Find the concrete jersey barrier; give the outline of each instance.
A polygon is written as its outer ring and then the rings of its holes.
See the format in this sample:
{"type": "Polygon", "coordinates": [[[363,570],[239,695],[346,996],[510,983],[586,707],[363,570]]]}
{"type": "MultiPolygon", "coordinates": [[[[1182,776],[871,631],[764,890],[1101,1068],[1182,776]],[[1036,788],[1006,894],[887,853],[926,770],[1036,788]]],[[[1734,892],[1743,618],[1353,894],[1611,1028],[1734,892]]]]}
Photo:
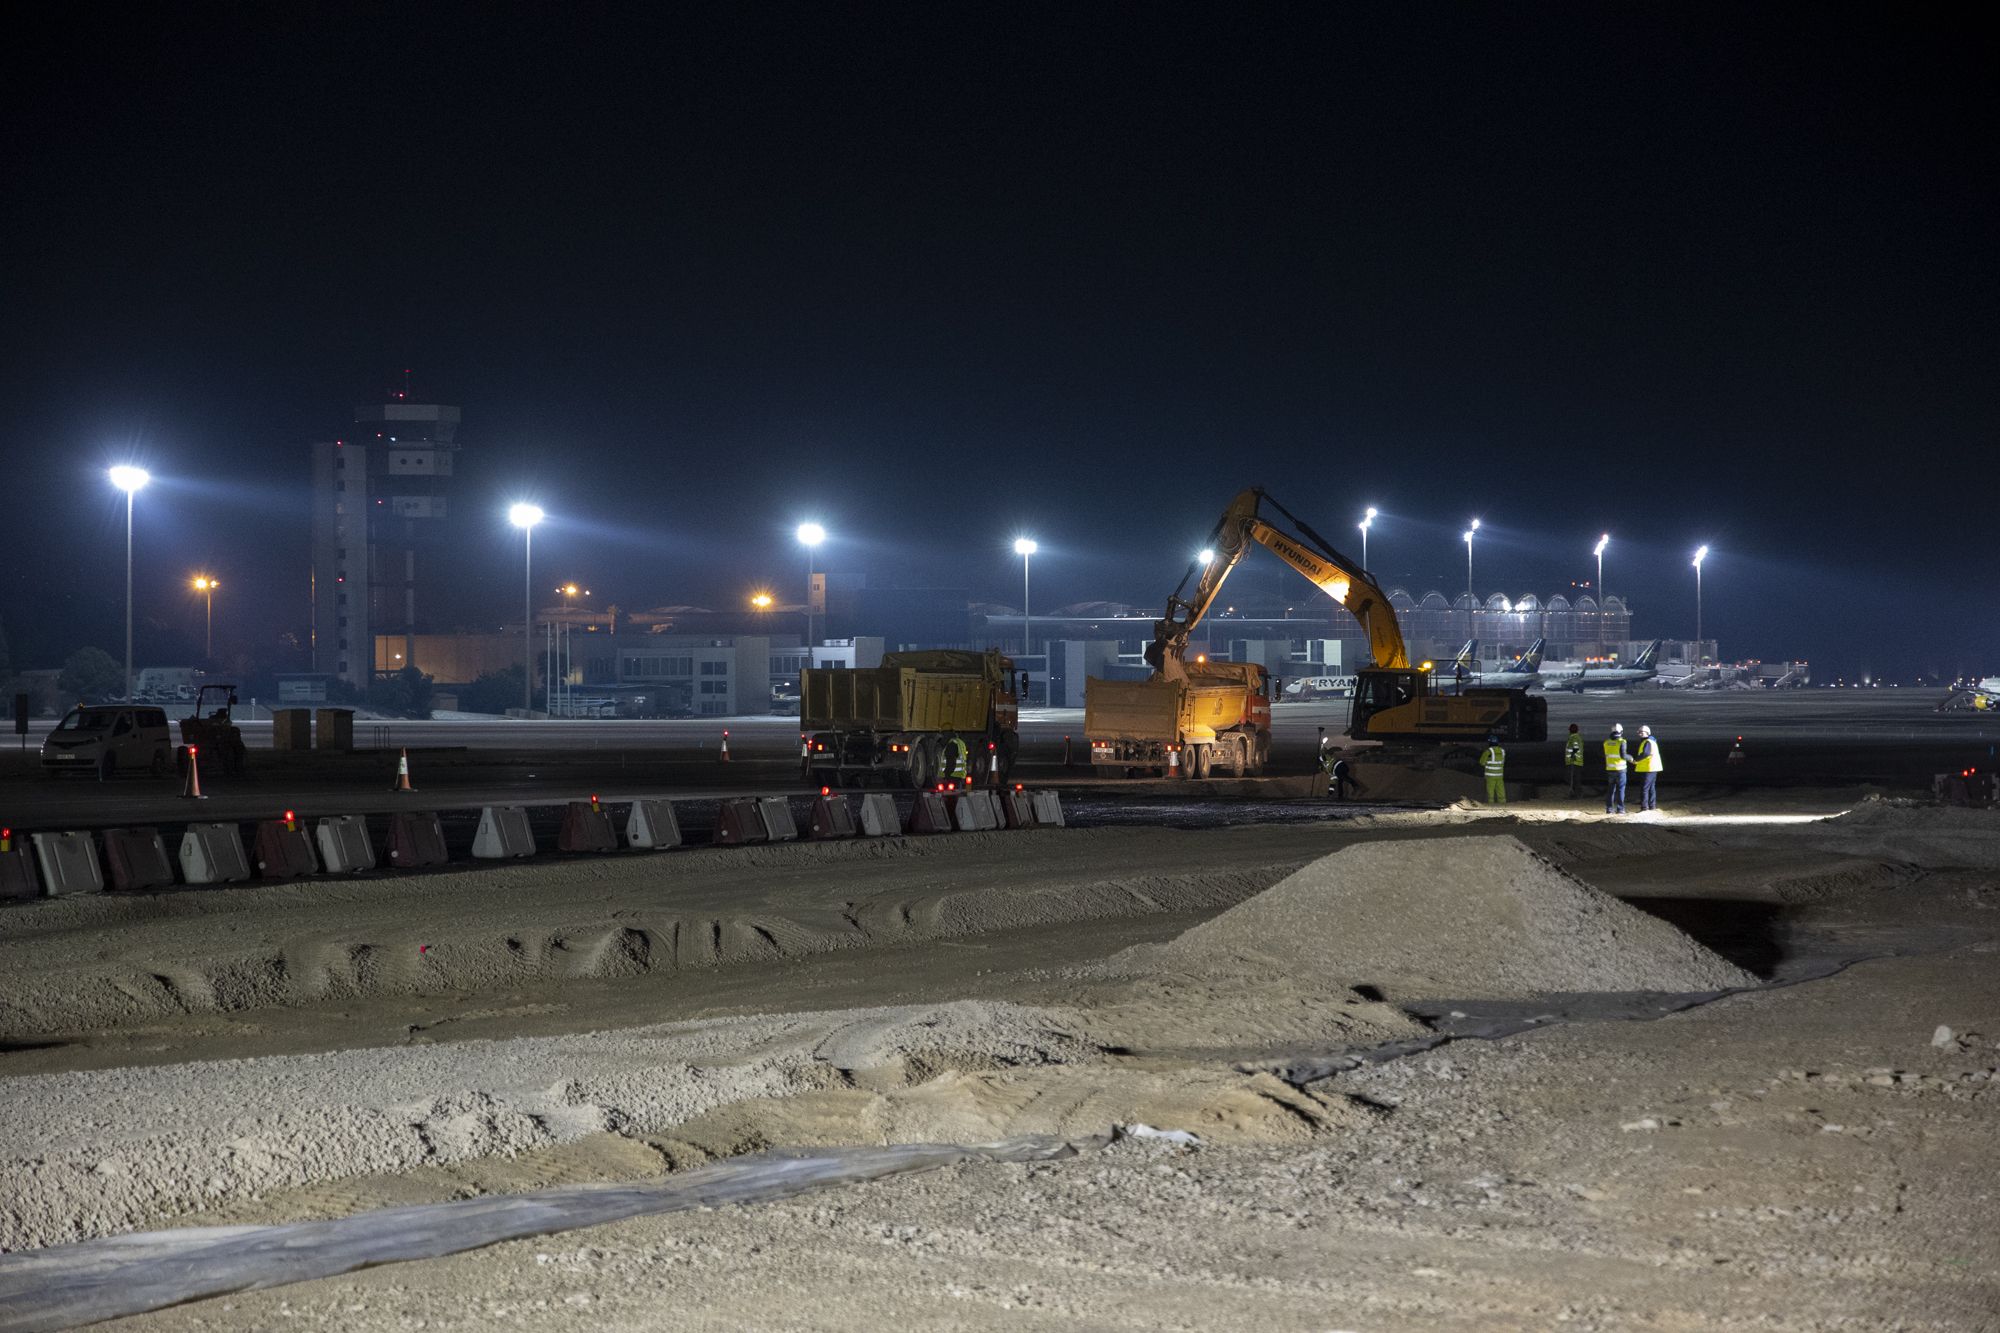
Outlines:
{"type": "Polygon", "coordinates": [[[322,864],[328,873],[355,873],[374,869],[375,855],[364,818],[358,815],[322,817],[317,826],[317,838],[322,864]]]}
{"type": "Polygon", "coordinates": [[[892,836],[901,833],[901,823],[893,797],[886,793],[866,793],[862,798],[859,823],[861,835],[871,837],[892,836]]]}
{"type": "Polygon", "coordinates": [[[245,881],[251,875],[238,826],[233,823],[192,824],[184,831],[178,851],[183,880],[190,885],[245,881]]]}
{"type": "Polygon", "coordinates": [[[537,851],[525,809],[519,806],[489,806],[483,808],[479,825],[472,846],[472,856],[483,859],[527,858],[537,851]]]}
{"type": "Polygon", "coordinates": [[[579,852],[609,853],[617,850],[617,837],[608,811],[591,802],[574,801],[567,803],[558,837],[558,850],[566,853],[579,852]]]}
{"type": "Polygon", "coordinates": [[[770,841],[759,800],[752,798],[729,798],[719,802],[713,842],[718,845],[745,845],[770,841]]]}
{"type": "Polygon", "coordinates": [[[45,894],[51,896],[103,892],[105,881],[94,841],[88,832],[37,833],[31,836],[45,894]]]}
{"type": "Polygon", "coordinates": [[[770,841],[777,842],[798,840],[799,830],[788,800],[781,797],[758,798],[758,805],[770,841]]]}
{"type": "Polygon", "coordinates": [[[41,890],[29,841],[25,838],[17,839],[9,838],[4,849],[0,849],[0,900],[29,899],[41,896],[41,890]]]}
{"type": "Polygon", "coordinates": [[[398,812],[391,816],[388,856],[391,864],[399,868],[410,868],[446,864],[449,859],[439,815],[434,812],[398,812]]]}
{"type": "Polygon", "coordinates": [[[677,820],[670,801],[663,799],[640,799],[634,801],[626,823],[626,838],[628,845],[634,848],[662,850],[681,846],[682,839],[677,820]]]}
{"type": "Polygon", "coordinates": [[[913,834],[952,833],[955,828],[943,795],[935,792],[921,792],[916,795],[908,821],[904,831],[913,834]]]}
{"type": "Polygon", "coordinates": [[[319,869],[318,859],[304,825],[298,821],[266,820],[259,823],[256,830],[252,858],[259,874],[266,878],[285,878],[316,874],[319,869]]]}
{"type": "Polygon", "coordinates": [[[110,887],[118,891],[135,891],[172,886],[175,881],[174,865],[156,828],[112,828],[103,831],[105,861],[110,887]]]}
{"type": "Polygon", "coordinates": [[[1035,818],[1038,825],[1057,827],[1062,827],[1064,823],[1059,794],[1053,791],[1039,791],[1032,793],[1035,818]]]}
{"type": "Polygon", "coordinates": [[[846,798],[837,794],[828,794],[814,798],[809,820],[809,836],[816,841],[855,837],[856,829],[852,811],[846,798]]]}

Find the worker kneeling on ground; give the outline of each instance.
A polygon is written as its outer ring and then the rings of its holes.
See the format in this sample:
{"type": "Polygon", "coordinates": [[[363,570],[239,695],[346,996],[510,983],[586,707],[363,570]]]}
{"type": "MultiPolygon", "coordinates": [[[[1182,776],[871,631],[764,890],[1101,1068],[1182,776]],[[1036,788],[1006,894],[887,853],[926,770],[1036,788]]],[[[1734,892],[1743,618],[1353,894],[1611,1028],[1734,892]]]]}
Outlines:
{"type": "Polygon", "coordinates": [[[1633,758],[1632,770],[1641,775],[1641,811],[1654,811],[1657,807],[1656,791],[1658,776],[1663,770],[1663,761],[1657,740],[1653,737],[1649,726],[1641,725],[1638,749],[1633,758]]]}
{"type": "Polygon", "coordinates": [[[1630,758],[1623,737],[1622,724],[1614,723],[1610,734],[1602,744],[1606,774],[1606,814],[1624,814],[1628,762],[1630,758]]]}
{"type": "Polygon", "coordinates": [[[1564,763],[1569,785],[1569,794],[1572,799],[1580,797],[1584,762],[1584,745],[1578,724],[1571,723],[1565,743],[1564,763]]]}
{"type": "Polygon", "coordinates": [[[1506,804],[1504,777],[1505,752],[1498,742],[1497,736],[1489,735],[1487,747],[1481,754],[1480,761],[1485,778],[1486,800],[1489,804],[1506,804]]]}

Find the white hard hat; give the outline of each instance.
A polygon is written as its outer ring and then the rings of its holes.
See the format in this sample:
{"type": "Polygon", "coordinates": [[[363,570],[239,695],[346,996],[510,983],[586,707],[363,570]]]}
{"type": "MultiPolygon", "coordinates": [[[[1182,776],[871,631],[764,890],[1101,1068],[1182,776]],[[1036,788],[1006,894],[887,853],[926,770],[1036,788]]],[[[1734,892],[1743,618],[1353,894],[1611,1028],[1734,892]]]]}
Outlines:
{"type": "Polygon", "coordinates": [[[1647,725],[1642,725],[1640,729],[1640,734],[1643,736],[1651,736],[1650,727],[1647,725]]]}
{"type": "Polygon", "coordinates": [[[1621,723],[1614,723],[1611,729],[1612,734],[1617,735],[1622,735],[1623,729],[1621,723]]]}

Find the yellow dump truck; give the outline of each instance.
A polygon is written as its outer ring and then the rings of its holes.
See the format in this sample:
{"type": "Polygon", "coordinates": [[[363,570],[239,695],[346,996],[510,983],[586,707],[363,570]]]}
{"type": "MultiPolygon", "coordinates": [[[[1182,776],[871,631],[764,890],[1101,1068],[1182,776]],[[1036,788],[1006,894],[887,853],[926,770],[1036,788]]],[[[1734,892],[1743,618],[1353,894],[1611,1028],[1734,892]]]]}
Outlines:
{"type": "Polygon", "coordinates": [[[1260,774],[1268,758],[1270,739],[1270,704],[1263,667],[1245,666],[1236,668],[1245,678],[1125,681],[1091,679],[1086,682],[1085,734],[1089,739],[1093,769],[1131,776],[1147,773],[1195,778],[1218,774],[1244,776],[1260,774]]]}
{"type": "Polygon", "coordinates": [[[852,785],[878,778],[891,785],[926,788],[943,775],[946,747],[953,738],[965,742],[973,776],[980,781],[996,769],[1003,778],[1011,768],[1018,749],[1018,709],[1013,662],[996,651],[929,651],[886,654],[879,668],[810,668],[801,673],[801,755],[804,777],[828,786],[852,785]]]}

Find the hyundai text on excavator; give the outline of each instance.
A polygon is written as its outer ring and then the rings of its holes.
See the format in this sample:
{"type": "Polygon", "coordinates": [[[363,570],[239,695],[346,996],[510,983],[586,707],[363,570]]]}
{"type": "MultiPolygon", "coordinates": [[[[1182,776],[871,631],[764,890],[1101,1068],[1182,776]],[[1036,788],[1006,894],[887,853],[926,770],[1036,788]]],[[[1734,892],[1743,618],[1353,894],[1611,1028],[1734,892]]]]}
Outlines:
{"type": "Polygon", "coordinates": [[[1268,549],[1352,613],[1367,632],[1373,663],[1356,673],[1348,735],[1351,740],[1374,739],[1390,745],[1475,743],[1495,734],[1504,741],[1533,742],[1547,739],[1547,704],[1521,688],[1451,688],[1423,667],[1412,667],[1400,628],[1385,594],[1363,570],[1258,487],[1239,493],[1219,521],[1210,542],[1214,555],[1207,565],[1191,565],[1172,594],[1145,656],[1154,673],[1144,682],[1087,681],[1086,726],[1095,767],[1178,771],[1197,778],[1215,772],[1260,773],[1269,751],[1269,703],[1263,666],[1186,660],[1189,636],[1215,602],[1223,583],[1254,542],[1268,549]],[[1297,533],[1286,533],[1262,515],[1266,506],[1290,522],[1297,533]]]}

